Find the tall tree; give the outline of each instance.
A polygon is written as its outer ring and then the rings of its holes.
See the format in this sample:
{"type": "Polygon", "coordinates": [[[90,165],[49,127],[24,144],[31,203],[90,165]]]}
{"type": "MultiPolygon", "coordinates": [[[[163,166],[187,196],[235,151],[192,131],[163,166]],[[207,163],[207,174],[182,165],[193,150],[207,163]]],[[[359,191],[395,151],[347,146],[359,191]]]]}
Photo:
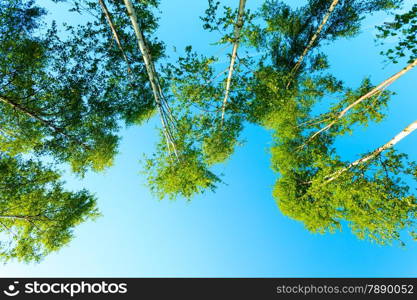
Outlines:
{"type": "MultiPolygon", "coordinates": [[[[329,64],[321,46],[341,38],[356,36],[365,15],[398,7],[402,0],[310,0],[302,7],[293,9],[283,1],[267,0],[256,15],[245,9],[246,1],[240,1],[236,10],[226,6],[222,13],[218,11],[220,3],[209,0],[209,6],[203,19],[205,30],[220,32],[219,45],[233,46],[226,69],[220,66],[218,57],[197,54],[190,45],[176,63],[159,64],[164,54],[164,44],[153,37],[158,23],[153,11],[158,5],[158,0],[139,1],[73,0],[73,13],[82,15],[85,21],[76,26],[64,25],[63,35],[54,22],[48,29],[41,21],[45,11],[29,0],[0,1],[0,150],[10,188],[4,190],[4,208],[0,218],[4,230],[18,238],[3,250],[7,258],[16,257],[27,261],[40,258],[64,245],[76,224],[97,214],[92,196],[84,191],[76,193],[65,192],[59,180],[59,174],[38,163],[21,159],[19,155],[51,157],[58,163],[69,162],[75,172],[83,174],[90,169],[98,171],[110,166],[117,151],[119,127],[123,124],[141,124],[158,112],[161,119],[160,138],[154,154],[145,160],[145,170],[151,190],[160,198],[191,198],[217,186],[221,180],[212,167],[227,160],[241,143],[241,133],[246,123],[259,125],[273,132],[273,145],[271,149],[272,168],[279,174],[274,190],[274,197],[285,214],[304,223],[309,230],[317,232],[336,231],[346,220],[356,235],[384,244],[399,240],[401,231],[414,226],[416,199],[404,182],[404,178],[416,176],[416,164],[390,148],[400,137],[351,164],[338,156],[335,141],[358,126],[382,121],[392,93],[385,88],[416,65],[411,35],[415,30],[414,11],[396,17],[394,26],[386,24],[380,28],[384,37],[391,35],[394,29],[402,32],[407,42],[401,36],[397,56],[407,52],[410,56],[409,66],[375,88],[367,77],[357,89],[350,89],[328,72],[329,64]],[[330,96],[338,99],[326,113],[315,116],[316,107],[330,96]],[[263,54],[258,60],[241,54],[251,46],[263,54]],[[12,197],[18,183],[23,187],[18,197],[12,197]],[[25,210],[23,203],[31,205],[25,210]]],[[[394,52],[386,52],[390,60],[394,52]]]]}
{"type": "Polygon", "coordinates": [[[409,125],[388,142],[380,147],[373,151],[369,154],[351,163],[346,167],[339,170],[327,178],[325,182],[330,182],[336,179],[342,174],[352,168],[365,163],[376,158],[384,152],[395,146],[398,143],[414,131],[417,130],[417,121],[415,121],[409,125]]]}
{"type": "Polygon", "coordinates": [[[243,34],[251,23],[252,15],[245,11],[245,2],[242,1],[236,10],[226,6],[223,14],[218,12],[219,2],[209,1],[209,7],[203,19],[205,30],[220,32],[221,36],[218,45],[232,45],[233,49],[228,67],[224,70],[220,70],[216,65],[220,59],[213,56],[200,55],[194,51],[191,46],[186,47],[184,56],[179,57],[176,64],[169,63],[164,67],[165,77],[170,84],[171,111],[177,124],[176,128],[178,157],[174,160],[163,153],[167,151],[165,143],[160,142],[157,147],[157,153],[146,161],[146,171],[150,188],[161,198],[167,197],[172,198],[184,197],[188,199],[209,189],[214,190],[221,179],[210,169],[213,165],[225,162],[232,154],[236,146],[240,144],[239,135],[243,128],[246,107],[245,100],[249,95],[246,88],[249,80],[249,72],[245,69],[250,63],[250,59],[238,57],[237,52],[238,46],[246,42],[243,34]]]}
{"type": "MultiPolygon", "coordinates": [[[[121,120],[129,124],[141,122],[150,117],[154,109],[152,102],[147,100],[146,76],[142,76],[143,63],[133,61],[130,69],[136,73],[133,84],[126,76],[126,57],[137,53],[126,40],[135,34],[121,30],[119,37],[125,48],[125,55],[120,54],[121,48],[115,48],[108,36],[110,29],[103,14],[97,15],[100,19],[74,27],[70,25],[64,27],[65,33],[61,35],[55,22],[49,27],[41,20],[47,11],[35,5],[35,1],[25,0],[0,1],[0,167],[2,186],[0,199],[2,240],[0,254],[4,260],[15,259],[27,261],[39,260],[48,254],[59,249],[71,240],[74,228],[79,224],[98,215],[94,197],[86,191],[74,192],[65,191],[58,172],[37,162],[27,159],[37,156],[59,163],[68,162],[76,173],[82,174],[89,169],[99,171],[112,164],[118,141],[116,134],[121,120]]],[[[144,18],[149,21],[145,27],[146,31],[155,29],[154,19],[145,9],[144,18]]],[[[155,42],[150,47],[157,58],[162,54],[161,43],[155,42]]],[[[123,10],[122,19],[116,13],[115,24],[130,21],[123,10]]],[[[101,7],[92,5],[87,9],[94,15],[101,7]]],[[[76,1],[74,11],[79,14],[82,10],[76,1]]],[[[119,13],[124,8],[116,5],[119,13]]]]}
{"type": "Polygon", "coordinates": [[[296,73],[291,72],[317,30],[317,25],[327,11],[331,1],[310,1],[306,7],[294,10],[279,1],[269,1],[263,6],[262,15],[267,21],[267,29],[255,28],[253,44],[261,49],[269,49],[272,58],[270,67],[265,59],[260,63],[253,86],[254,98],[250,104],[252,121],[273,130],[274,145],[271,149],[272,167],[279,175],[273,194],[282,212],[290,217],[303,222],[308,230],[321,233],[334,232],[341,228],[345,221],[357,236],[385,244],[400,240],[404,229],[414,229],[417,199],[410,191],[404,179],[415,174],[415,163],[406,161],[406,155],[382,147],[378,155],[367,154],[363,158],[369,158],[363,163],[352,165],[343,161],[337,154],[335,140],[358,124],[365,126],[370,122],[381,122],[384,117],[383,109],[387,106],[391,93],[385,90],[369,95],[353,108],[350,115],[331,130],[318,135],[305,146],[305,141],[322,123],[331,121],[335,114],[373,89],[369,79],[365,79],[357,91],[347,88],[335,78],[325,73],[328,64],[319,47],[323,41],[331,41],[338,37],[351,36],[357,33],[362,14],[388,8],[393,2],[380,2],[342,1],[333,12],[313,48],[319,53],[314,56],[311,50],[296,73]],[[326,113],[315,119],[311,115],[320,100],[331,96],[343,98],[326,113]],[[334,173],[341,171],[336,178],[329,180],[334,173]],[[319,18],[312,11],[321,12],[319,18]],[[287,81],[294,81],[289,89],[287,81]]]}
{"type": "Polygon", "coordinates": [[[335,117],[329,119],[333,119],[325,126],[313,134],[307,141],[307,143],[323,132],[327,131],[343,118],[348,113],[354,108],[361,103],[366,100],[373,97],[381,95],[389,86],[416,66],[417,66],[417,59],[416,59],[403,69],[378,85],[367,92],[352,103],[350,103],[347,107],[342,110],[338,112],[331,112],[335,117]]]}
{"type": "MultiPolygon", "coordinates": [[[[323,18],[322,22],[321,22],[313,36],[311,38],[307,46],[298,60],[294,67],[291,71],[292,73],[297,72],[301,65],[304,59],[307,55],[314,45],[314,44],[319,37],[324,27],[331,16],[336,7],[339,2],[339,0],[333,0],[327,12],[323,18]]],[[[287,85],[287,89],[288,88],[291,82],[289,81],[287,85]]]]}

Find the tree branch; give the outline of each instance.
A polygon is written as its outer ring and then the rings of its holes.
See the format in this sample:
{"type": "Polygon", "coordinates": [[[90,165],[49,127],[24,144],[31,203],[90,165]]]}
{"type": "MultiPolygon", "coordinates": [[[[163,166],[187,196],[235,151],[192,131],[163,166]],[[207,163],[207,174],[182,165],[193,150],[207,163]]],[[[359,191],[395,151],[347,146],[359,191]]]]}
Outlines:
{"type": "Polygon", "coordinates": [[[26,108],[10,99],[8,99],[0,95],[0,102],[2,102],[10,106],[29,117],[41,123],[45,126],[60,134],[65,137],[69,140],[78,144],[84,147],[85,149],[90,150],[90,147],[76,138],[72,136],[69,135],[63,131],[63,129],[57,126],[53,123],[49,121],[44,119],[36,114],[37,113],[32,112],[26,108]]]}
{"type": "Polygon", "coordinates": [[[118,34],[112,21],[110,13],[104,1],[105,0],[98,0],[102,8],[103,12],[110,27],[114,38],[118,46],[119,50],[120,50],[125,61],[127,65],[128,72],[131,73],[131,71],[130,64],[123,48],[118,34]]]}

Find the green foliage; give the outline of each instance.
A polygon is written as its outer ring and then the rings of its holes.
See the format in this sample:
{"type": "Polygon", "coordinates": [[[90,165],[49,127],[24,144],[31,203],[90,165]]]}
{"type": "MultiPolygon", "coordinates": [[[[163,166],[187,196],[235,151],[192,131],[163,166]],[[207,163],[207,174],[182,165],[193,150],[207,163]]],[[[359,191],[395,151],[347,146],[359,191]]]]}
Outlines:
{"type": "MultiPolygon", "coordinates": [[[[344,122],[331,132],[322,134],[305,145],[311,127],[305,121],[310,115],[312,106],[328,93],[341,93],[342,85],[332,77],[305,77],[298,91],[292,89],[290,97],[284,88],[279,89],[280,76],[270,68],[265,68],[259,75],[259,84],[264,83],[255,89],[257,96],[256,101],[271,104],[268,109],[261,109],[270,112],[261,119],[264,126],[273,130],[274,145],[271,149],[272,169],[280,174],[273,193],[281,211],[286,215],[303,223],[308,230],[318,233],[335,232],[346,222],[358,237],[375,241],[381,244],[389,244],[399,239],[402,230],[415,227],[416,198],[409,190],[408,186],[402,181],[405,175],[412,174],[415,164],[405,162],[406,156],[391,151],[356,169],[349,169],[334,180],[328,181],[336,172],[347,166],[335,153],[333,146],[335,136],[344,134],[355,124],[365,125],[372,121],[380,121],[382,115],[378,110],[386,106],[387,96],[382,95],[382,100],[373,98],[349,115],[344,122]],[[371,104],[374,111],[366,108],[371,104]]],[[[333,109],[337,111],[354,100],[371,88],[369,80],[365,80],[358,91],[346,90],[344,99],[333,109]]]]}
{"type": "MultiPolygon", "coordinates": [[[[236,22],[238,15],[238,8],[232,8],[228,6],[223,6],[220,12],[220,1],[208,0],[208,7],[205,12],[205,15],[199,18],[203,21],[203,29],[210,31],[215,31],[223,35],[219,38],[218,44],[224,44],[231,43],[235,42],[235,37],[234,35],[236,22]]],[[[256,17],[256,14],[252,14],[250,10],[245,10],[243,16],[244,22],[243,27],[238,29],[242,32],[239,44],[246,44],[250,40],[249,36],[251,32],[250,28],[254,26],[253,22],[256,17]]],[[[238,1],[236,1],[236,4],[239,4],[238,1]]]]}
{"type": "Polygon", "coordinates": [[[73,228],[78,225],[99,215],[96,206],[96,199],[86,191],[70,192],[64,190],[63,183],[59,181],[60,174],[37,162],[31,160],[25,161],[2,154],[0,160],[0,218],[0,231],[2,238],[0,245],[0,256],[2,260],[7,261],[11,259],[28,262],[33,261],[38,261],[50,253],[58,250],[68,243],[73,237],[73,228]]]}
{"type": "MultiPolygon", "coordinates": [[[[327,0],[309,0],[305,6],[293,10],[289,5],[282,1],[276,0],[267,0],[263,5],[258,15],[266,24],[266,26],[254,26],[251,40],[253,45],[260,49],[268,49],[271,54],[271,58],[275,66],[285,72],[290,71],[294,66],[318,28],[329,8],[331,1],[327,0]]],[[[388,10],[399,6],[403,2],[398,0],[378,0],[374,1],[364,0],[341,0],[335,9],[314,45],[312,49],[317,49],[324,43],[332,42],[339,38],[349,38],[358,34],[360,29],[361,22],[365,15],[384,10],[388,10]]],[[[308,67],[309,63],[314,69],[317,64],[314,56],[310,56],[310,62],[304,63],[304,67],[308,67]]]]}
{"type": "Polygon", "coordinates": [[[167,196],[171,199],[175,199],[178,197],[183,197],[189,200],[197,194],[201,194],[207,189],[213,190],[216,186],[216,182],[220,181],[218,177],[204,167],[205,166],[198,157],[198,153],[196,151],[182,154],[177,161],[170,163],[166,160],[156,159],[147,161],[146,170],[151,173],[148,177],[148,184],[155,195],[161,199],[165,198],[167,196]]]}
{"type": "MultiPolygon", "coordinates": [[[[384,90],[353,107],[341,120],[337,114],[373,88],[371,81],[365,78],[358,89],[349,88],[327,71],[330,65],[320,47],[341,38],[349,38],[358,34],[362,20],[366,15],[399,7],[401,0],[340,0],[301,66],[293,70],[329,9],[331,0],[309,0],[305,6],[293,9],[282,1],[267,0],[256,14],[244,11],[244,23],[239,35],[239,49],[229,90],[228,71],[220,69],[221,61],[217,57],[197,54],[190,45],[175,64],[162,65],[157,72],[166,104],[163,119],[173,126],[162,128],[155,153],[144,161],[148,186],[159,199],[191,198],[208,190],[214,190],[221,180],[212,170],[216,164],[227,162],[241,142],[241,134],[247,122],[272,130],[271,166],[279,175],[273,194],[282,212],[292,218],[303,222],[309,231],[321,233],[338,231],[346,222],[358,237],[388,244],[400,239],[401,231],[415,227],[416,199],[405,182],[405,178],[417,178],[417,163],[408,161],[406,156],[393,151],[385,152],[364,164],[352,168],[337,155],[335,140],[359,127],[382,121],[392,93],[384,90]],[[258,60],[242,55],[243,49],[255,48],[262,55],[258,60]],[[333,122],[334,126],[311,140],[310,135],[333,122]],[[166,143],[166,134],[172,135],[172,144],[166,143]],[[334,97],[338,102],[322,101],[334,97]]],[[[0,230],[7,241],[0,244],[2,256],[5,260],[16,258],[25,261],[39,260],[49,253],[58,250],[70,240],[75,226],[96,216],[95,198],[86,191],[72,193],[64,190],[59,173],[33,160],[24,161],[21,157],[52,158],[54,163],[68,163],[74,172],[82,175],[89,170],[100,171],[112,165],[119,142],[118,132],[121,125],[140,125],[156,115],[157,108],[141,53],[123,1],[105,1],[120,44],[114,42],[114,34],[97,0],[72,1],[72,14],[86,21],[78,25],[64,24],[62,33],[55,22],[49,27],[41,21],[46,12],[29,0],[0,1],[0,185],[0,230]]],[[[395,16],[395,21],[379,27],[380,38],[399,37],[399,46],[384,53],[393,61],[405,56],[415,60],[416,5],[409,13],[395,16]]],[[[220,32],[221,36],[217,44],[235,44],[238,8],[224,7],[220,13],[220,2],[209,0],[209,7],[202,18],[204,30],[220,32]]],[[[159,5],[158,0],[134,1],[133,3],[153,61],[156,65],[165,55],[165,45],[153,36],[159,24],[153,12],[159,5]]]]}
{"type": "MultiPolygon", "coordinates": [[[[175,138],[178,158],[172,152],[171,156],[164,142],[164,137],[161,133],[157,151],[153,158],[148,161],[146,169],[148,176],[148,184],[160,199],[166,197],[173,199],[183,197],[190,199],[193,195],[202,193],[204,189],[214,190],[220,179],[210,169],[213,165],[227,161],[234,151],[236,146],[242,143],[239,140],[246,114],[246,106],[245,102],[249,93],[246,88],[249,78],[239,63],[234,71],[241,76],[236,76],[232,82],[230,96],[223,123],[221,119],[221,108],[224,97],[225,79],[221,79],[221,75],[226,72],[218,72],[214,65],[216,59],[212,57],[206,57],[193,52],[192,47],[186,47],[184,56],[179,57],[176,64],[167,64],[164,69],[166,79],[171,85],[171,93],[170,104],[173,117],[176,121],[175,138]]],[[[241,63],[248,62],[242,58],[241,63]]]]}
{"type": "Polygon", "coordinates": [[[0,70],[3,84],[0,89],[0,115],[4,130],[0,142],[0,148],[11,155],[33,152],[37,155],[50,155],[62,162],[71,162],[75,172],[83,173],[89,168],[100,170],[112,164],[113,157],[116,152],[117,139],[114,131],[118,129],[116,113],[106,96],[106,91],[97,88],[101,83],[114,81],[101,69],[99,60],[89,56],[87,49],[95,43],[95,39],[87,39],[82,36],[71,36],[66,41],[60,40],[55,24],[41,37],[36,37],[40,32],[36,30],[41,25],[40,14],[32,11],[43,11],[33,6],[33,1],[14,1],[1,6],[2,14],[6,14],[10,17],[2,20],[0,43],[0,70]],[[27,28],[21,32],[15,30],[20,27],[27,28]],[[25,17],[19,16],[25,13],[25,17]]]}
{"type": "MultiPolygon", "coordinates": [[[[45,158],[58,164],[68,163],[74,172],[83,175],[87,170],[101,171],[112,165],[117,149],[119,139],[117,135],[120,124],[138,124],[150,118],[155,108],[141,56],[134,39],[134,33],[130,26],[129,18],[121,2],[112,2],[109,6],[113,14],[113,20],[129,60],[130,73],[127,69],[127,64],[113,40],[112,33],[97,1],[74,1],[73,13],[78,15],[88,13],[86,21],[75,27],[64,23],[61,31],[55,21],[49,26],[42,21],[46,11],[30,0],[0,1],[0,127],[1,179],[2,183],[0,206],[3,215],[0,219],[5,241],[1,243],[2,256],[7,260],[15,258],[27,262],[40,259],[68,243],[72,236],[73,227],[97,215],[94,198],[86,191],[71,193],[64,190],[63,185],[59,180],[60,174],[36,162],[20,160],[19,156],[45,158]],[[91,15],[98,18],[91,21],[91,15]]],[[[143,26],[145,34],[152,34],[158,25],[151,10],[158,5],[158,1],[134,1],[141,19],[145,22],[143,26]]],[[[155,40],[149,42],[149,48],[155,60],[161,58],[164,52],[163,44],[155,40]]]]}
{"type": "Polygon", "coordinates": [[[214,130],[212,134],[205,137],[202,144],[202,152],[204,156],[205,161],[208,165],[212,165],[224,162],[233,154],[235,148],[238,143],[239,132],[240,133],[242,129],[242,124],[241,120],[237,119],[231,119],[227,121],[227,123],[214,130]]]}
{"type": "Polygon", "coordinates": [[[365,79],[357,90],[345,88],[341,82],[332,76],[323,74],[323,69],[319,68],[314,72],[301,72],[296,79],[297,84],[288,89],[286,85],[290,75],[281,68],[276,68],[274,60],[272,66],[266,66],[262,63],[255,75],[251,90],[254,96],[249,109],[250,120],[273,131],[274,144],[271,148],[272,169],[279,174],[273,194],[281,211],[286,215],[303,223],[308,230],[318,233],[335,232],[342,229],[343,224],[347,223],[351,229],[358,237],[374,241],[381,244],[389,244],[400,239],[400,235],[404,229],[412,229],[415,225],[416,199],[403,180],[404,176],[413,172],[415,164],[411,162],[405,163],[405,157],[394,152],[389,152],[356,169],[349,169],[333,180],[329,181],[334,174],[347,166],[337,155],[334,146],[335,138],[353,130],[356,125],[365,126],[372,122],[380,122],[385,116],[383,112],[392,93],[384,91],[364,101],[353,109],[329,131],[321,134],[309,142],[308,137],[319,128],[333,121],[340,111],[373,88],[369,79],[365,79]],[[328,112],[312,118],[315,107],[321,104],[321,100],[328,97],[337,98],[337,102],[329,107],[328,112]]]}
{"type": "Polygon", "coordinates": [[[410,10],[409,12],[402,14],[397,14],[393,22],[387,22],[380,26],[376,26],[380,33],[376,36],[381,40],[388,39],[396,39],[398,43],[396,47],[380,52],[395,64],[402,58],[408,59],[408,63],[412,63],[417,57],[417,3],[410,10]]]}
{"type": "MultiPolygon", "coordinates": [[[[417,205],[417,198],[409,192],[409,186],[403,181],[407,173],[403,171],[408,163],[405,155],[391,151],[377,158],[365,166],[346,172],[334,181],[327,183],[328,172],[332,170],[332,166],[325,166],[311,178],[304,188],[300,188],[289,176],[278,181],[275,191],[279,206],[284,213],[293,218],[302,221],[309,230],[320,233],[333,232],[340,229],[343,222],[347,222],[353,233],[362,239],[368,239],[384,245],[399,240],[404,229],[414,228],[417,205]]],[[[333,161],[334,166],[340,165],[340,162],[333,161]]]]}
{"type": "Polygon", "coordinates": [[[392,92],[386,90],[366,99],[353,107],[346,116],[341,119],[338,118],[339,113],[345,108],[373,89],[374,87],[369,79],[367,78],[362,81],[360,88],[355,90],[349,89],[344,90],[343,93],[342,99],[330,107],[328,111],[324,114],[323,114],[316,118],[322,122],[317,121],[315,126],[310,126],[316,130],[318,129],[323,122],[329,123],[333,121],[338,123],[328,131],[333,135],[342,135],[348,133],[352,134],[354,126],[359,125],[366,127],[370,122],[381,122],[386,116],[385,111],[392,94],[392,92]]]}
{"type": "Polygon", "coordinates": [[[182,122],[180,133],[183,139],[178,140],[178,157],[168,153],[166,146],[161,136],[161,142],[158,146],[158,151],[150,158],[146,159],[145,170],[147,177],[147,183],[153,193],[160,199],[167,197],[173,200],[179,197],[183,197],[189,200],[194,196],[202,193],[207,189],[215,190],[216,184],[221,181],[215,174],[208,170],[207,166],[204,162],[201,152],[197,148],[193,147],[192,143],[187,137],[192,131],[189,126],[191,126],[189,122],[182,122]]]}

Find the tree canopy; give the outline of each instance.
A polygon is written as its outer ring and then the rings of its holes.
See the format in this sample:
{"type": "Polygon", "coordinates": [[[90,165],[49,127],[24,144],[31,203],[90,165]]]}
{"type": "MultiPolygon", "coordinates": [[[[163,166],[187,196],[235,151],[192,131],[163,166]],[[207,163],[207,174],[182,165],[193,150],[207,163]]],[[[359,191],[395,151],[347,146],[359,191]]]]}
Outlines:
{"type": "Polygon", "coordinates": [[[232,156],[237,146],[243,146],[244,128],[250,123],[272,132],[271,166],[277,177],[273,195],[282,213],[303,223],[309,231],[321,233],[338,231],[346,223],[358,237],[382,244],[402,243],[402,233],[406,229],[414,236],[417,200],[409,185],[409,181],[417,179],[417,164],[395,149],[397,143],[414,131],[414,125],[405,129],[386,144],[353,162],[346,162],[338,152],[336,141],[372,123],[382,122],[389,113],[389,105],[393,94],[387,88],[416,66],[417,5],[408,12],[395,15],[394,20],[378,26],[378,40],[383,44],[387,38],[396,38],[397,45],[380,53],[389,61],[403,64],[403,69],[376,86],[366,77],[358,87],[351,87],[331,73],[325,49],[337,40],[357,36],[366,15],[393,11],[401,6],[402,0],[306,0],[304,6],[293,8],[287,1],[266,0],[257,11],[248,10],[244,0],[235,0],[236,7],[221,6],[221,2],[209,0],[207,9],[201,18],[203,29],[218,34],[218,45],[230,48],[224,68],[218,57],[195,51],[191,45],[175,60],[167,57],[164,43],[157,38],[159,1],[54,0],[59,6],[68,1],[72,13],[84,21],[77,25],[43,22],[46,11],[33,0],[0,1],[0,183],[0,230],[5,241],[0,244],[0,255],[6,260],[15,258],[25,261],[38,261],[50,252],[58,250],[71,239],[75,225],[99,215],[95,197],[86,191],[70,192],[65,190],[59,169],[68,164],[76,175],[82,176],[89,171],[99,172],[111,167],[118,150],[121,126],[139,126],[153,118],[159,118],[158,141],[154,153],[144,159],[144,172],[150,190],[159,198],[191,200],[195,196],[216,188],[222,181],[222,176],[216,173],[216,165],[224,163],[232,156]]]}

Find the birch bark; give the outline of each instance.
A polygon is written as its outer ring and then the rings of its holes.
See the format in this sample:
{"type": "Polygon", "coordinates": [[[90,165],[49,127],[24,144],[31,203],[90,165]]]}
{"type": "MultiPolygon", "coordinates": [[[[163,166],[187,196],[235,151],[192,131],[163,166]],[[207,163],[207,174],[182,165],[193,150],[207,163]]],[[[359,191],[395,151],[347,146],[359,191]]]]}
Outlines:
{"type": "Polygon", "coordinates": [[[226,107],[229,97],[234,69],[237,57],[237,53],[239,45],[239,41],[241,36],[241,31],[244,24],[244,14],[245,10],[246,0],[240,0],[237,21],[235,25],[234,32],[234,41],[229,70],[228,76],[226,80],[225,96],[224,96],[222,108],[221,124],[223,124],[225,116],[225,111],[226,107]]]}

